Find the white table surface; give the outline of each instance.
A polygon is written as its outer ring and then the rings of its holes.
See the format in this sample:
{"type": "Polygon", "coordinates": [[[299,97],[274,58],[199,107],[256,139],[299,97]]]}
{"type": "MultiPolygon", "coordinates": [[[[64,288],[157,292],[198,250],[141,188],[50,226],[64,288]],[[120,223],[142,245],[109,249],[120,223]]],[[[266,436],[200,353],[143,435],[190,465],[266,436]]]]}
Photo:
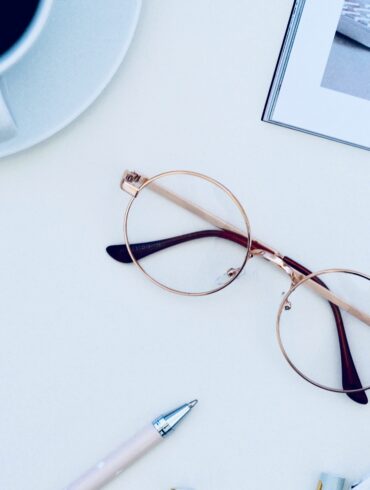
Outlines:
{"type": "Polygon", "coordinates": [[[278,350],[274,332],[275,312],[287,280],[269,266],[253,260],[246,275],[221,293],[199,300],[167,294],[150,283],[133,267],[119,266],[104,253],[105,245],[120,241],[122,216],[127,201],[118,186],[123,168],[132,167],[153,174],[172,168],[194,169],[214,176],[233,189],[248,210],[254,234],[315,269],[335,266],[350,267],[369,272],[370,153],[259,122],[291,6],[291,0],[275,2],[188,0],[145,1],[137,33],[122,68],[99,100],[70,127],[38,147],[0,161],[0,325],[0,432],[1,490],[57,490],[161,411],[197,396],[201,402],[177,434],[134,466],[109,487],[113,490],[167,490],[176,484],[202,490],[254,489],[314,490],[320,471],[338,472],[355,479],[369,470],[370,408],[353,404],[346,396],[323,393],[300,380],[288,369],[278,350]]]}

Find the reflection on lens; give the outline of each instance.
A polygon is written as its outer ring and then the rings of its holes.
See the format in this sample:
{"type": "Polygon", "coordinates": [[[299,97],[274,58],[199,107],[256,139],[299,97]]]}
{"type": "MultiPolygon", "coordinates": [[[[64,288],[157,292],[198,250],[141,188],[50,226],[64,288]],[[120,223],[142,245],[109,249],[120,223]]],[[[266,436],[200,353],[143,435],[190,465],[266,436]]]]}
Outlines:
{"type": "Polygon", "coordinates": [[[235,197],[220,184],[198,174],[183,173],[176,172],[163,174],[148,183],[133,201],[128,213],[127,224],[127,239],[131,253],[145,273],[162,286],[183,294],[205,294],[219,290],[234,280],[245,265],[249,249],[249,226],[246,215],[235,197]]]}
{"type": "Polygon", "coordinates": [[[368,388],[370,383],[370,278],[361,274],[348,271],[324,271],[303,282],[286,297],[280,309],[277,326],[280,345],[286,358],[299,373],[311,382],[327,389],[350,392],[361,389],[356,383],[351,383],[343,377],[342,368],[347,372],[342,358],[350,352],[363,388],[368,388]],[[339,299],[341,307],[339,309],[321,296],[311,281],[323,281],[329,290],[339,299]],[[362,320],[347,311],[352,308],[358,317],[362,315],[362,320]]]}

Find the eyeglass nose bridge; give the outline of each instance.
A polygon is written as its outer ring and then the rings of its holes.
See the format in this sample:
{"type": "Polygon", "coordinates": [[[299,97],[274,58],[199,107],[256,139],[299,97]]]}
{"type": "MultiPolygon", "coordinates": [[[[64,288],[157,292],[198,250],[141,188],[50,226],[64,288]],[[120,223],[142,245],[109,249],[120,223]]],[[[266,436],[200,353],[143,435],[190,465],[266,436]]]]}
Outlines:
{"type": "Polygon", "coordinates": [[[285,262],[282,255],[277,251],[270,248],[264,245],[263,246],[259,243],[257,244],[260,245],[259,249],[256,245],[252,244],[254,247],[251,252],[251,257],[258,256],[269,262],[273,264],[282,270],[290,277],[291,281],[291,287],[292,287],[301,280],[301,276],[296,274],[294,270],[289,266],[285,262]]]}

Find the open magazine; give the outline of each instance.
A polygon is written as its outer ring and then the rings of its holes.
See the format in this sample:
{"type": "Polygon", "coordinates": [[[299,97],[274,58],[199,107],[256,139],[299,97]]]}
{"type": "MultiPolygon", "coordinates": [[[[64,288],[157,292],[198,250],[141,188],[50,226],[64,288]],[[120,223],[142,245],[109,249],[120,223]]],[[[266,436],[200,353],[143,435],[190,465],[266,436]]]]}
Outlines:
{"type": "Polygon", "coordinates": [[[263,120],[269,122],[365,148],[370,149],[370,0],[296,0],[294,5],[263,115],[263,120]]]}

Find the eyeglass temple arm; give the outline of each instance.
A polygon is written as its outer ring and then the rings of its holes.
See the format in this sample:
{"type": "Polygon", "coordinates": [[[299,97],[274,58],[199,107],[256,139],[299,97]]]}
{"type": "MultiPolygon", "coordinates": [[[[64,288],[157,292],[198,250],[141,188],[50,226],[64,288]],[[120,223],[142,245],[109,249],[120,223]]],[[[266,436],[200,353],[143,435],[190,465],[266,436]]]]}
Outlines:
{"type": "MultiPolygon", "coordinates": [[[[130,249],[132,254],[136,260],[140,260],[155,253],[162,251],[171,247],[191,241],[204,238],[220,238],[228,240],[238,244],[244,247],[247,247],[248,240],[244,237],[238,234],[224,230],[211,229],[207,230],[198,231],[164,239],[141,243],[130,244],[130,249]]],[[[114,245],[108,246],[106,250],[111,257],[120,262],[128,264],[133,262],[127,246],[122,244],[123,245],[114,245]]]]}

